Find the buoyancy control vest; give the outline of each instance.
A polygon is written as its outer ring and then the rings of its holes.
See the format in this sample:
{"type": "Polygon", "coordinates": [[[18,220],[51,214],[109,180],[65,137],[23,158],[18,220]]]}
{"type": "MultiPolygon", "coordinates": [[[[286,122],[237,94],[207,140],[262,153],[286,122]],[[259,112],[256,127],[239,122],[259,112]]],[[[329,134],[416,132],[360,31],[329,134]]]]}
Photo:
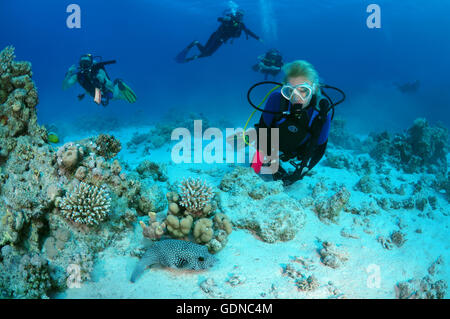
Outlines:
{"type": "Polygon", "coordinates": [[[105,82],[101,83],[97,76],[100,70],[103,70],[108,80],[110,79],[105,69],[105,65],[115,63],[115,61],[108,61],[104,62],[94,63],[89,69],[83,70],[78,71],[77,76],[78,83],[92,96],[95,96],[95,88],[99,88],[104,95],[107,91],[106,84],[105,82]]]}
{"type": "MultiPolygon", "coordinates": [[[[270,126],[279,128],[279,149],[283,154],[285,159],[291,159],[300,155],[298,151],[300,147],[307,143],[308,153],[312,152],[318,144],[319,137],[323,126],[327,120],[328,114],[328,108],[329,102],[325,99],[318,99],[317,95],[313,95],[308,107],[304,109],[297,108],[301,105],[293,105],[281,95],[280,101],[280,113],[275,116],[270,126]]],[[[262,123],[262,119],[257,127],[266,127],[262,123]]],[[[268,143],[270,143],[270,130],[268,130],[268,143]]]]}

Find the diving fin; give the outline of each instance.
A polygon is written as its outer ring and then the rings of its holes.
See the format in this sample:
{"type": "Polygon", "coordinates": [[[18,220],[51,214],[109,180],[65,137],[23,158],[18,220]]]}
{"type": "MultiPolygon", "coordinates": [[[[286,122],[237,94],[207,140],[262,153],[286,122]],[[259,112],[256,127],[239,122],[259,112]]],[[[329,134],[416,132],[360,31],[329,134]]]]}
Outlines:
{"type": "Polygon", "coordinates": [[[194,41],[191,43],[184,49],[175,57],[175,61],[178,63],[185,63],[189,61],[190,60],[186,58],[188,53],[193,46],[198,42],[196,41],[194,41]]]}
{"type": "Polygon", "coordinates": [[[118,86],[119,89],[123,95],[126,100],[130,103],[135,103],[137,99],[136,95],[132,89],[127,85],[123,82],[123,80],[118,79],[114,81],[118,86]]]}

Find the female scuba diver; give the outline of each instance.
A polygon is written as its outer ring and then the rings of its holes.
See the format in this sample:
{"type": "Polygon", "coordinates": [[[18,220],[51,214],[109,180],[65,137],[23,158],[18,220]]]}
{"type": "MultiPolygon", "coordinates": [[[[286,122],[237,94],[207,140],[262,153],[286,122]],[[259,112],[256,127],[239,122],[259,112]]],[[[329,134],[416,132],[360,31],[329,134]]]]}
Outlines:
{"type": "MultiPolygon", "coordinates": [[[[278,128],[279,143],[278,152],[274,157],[284,162],[288,161],[296,168],[290,175],[280,164],[277,171],[272,174],[274,180],[282,180],[285,186],[303,178],[322,158],[326,149],[331,122],[334,115],[334,107],[344,101],[346,95],[341,90],[324,84],[320,84],[318,73],[310,63],[302,60],[298,60],[287,64],[282,68],[285,74],[284,83],[268,82],[259,82],[248,91],[248,100],[253,107],[263,112],[258,124],[255,125],[258,145],[251,166],[256,173],[261,173],[262,167],[267,165],[273,154],[268,154],[263,150],[260,138],[266,138],[260,135],[259,128],[267,128],[267,141],[263,141],[263,145],[273,145],[271,139],[271,128],[278,128]],[[256,86],[267,83],[278,84],[271,92],[280,87],[282,91],[276,91],[270,94],[264,109],[253,104],[250,98],[250,93],[256,86]],[[324,88],[334,89],[341,93],[343,97],[340,101],[334,103],[324,90],[324,88]]],[[[277,152],[271,147],[266,147],[271,150],[267,153],[277,152]]]]}
{"type": "MultiPolygon", "coordinates": [[[[93,97],[95,102],[104,106],[108,105],[110,99],[120,99],[128,101],[130,103],[136,102],[137,97],[131,88],[126,85],[121,79],[118,79],[111,81],[105,69],[105,65],[117,63],[115,60],[102,62],[98,61],[90,54],[86,54],[80,57],[78,69],[75,65],[71,66],[66,74],[63,84],[63,91],[74,85],[77,81],[86,92],[93,97]]],[[[78,95],[79,100],[84,99],[85,93],[78,95]]]]}

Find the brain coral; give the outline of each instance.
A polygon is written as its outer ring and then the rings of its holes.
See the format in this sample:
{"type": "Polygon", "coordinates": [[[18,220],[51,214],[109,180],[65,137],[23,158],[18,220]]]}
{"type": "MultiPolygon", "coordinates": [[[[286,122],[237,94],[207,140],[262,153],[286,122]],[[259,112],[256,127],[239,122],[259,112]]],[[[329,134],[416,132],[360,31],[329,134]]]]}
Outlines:
{"type": "Polygon", "coordinates": [[[104,187],[98,187],[93,185],[89,185],[81,181],[80,183],[69,196],[67,196],[57,202],[57,205],[60,209],[64,217],[73,221],[79,224],[94,225],[98,225],[99,222],[105,219],[110,210],[110,205],[111,199],[104,187]]]}

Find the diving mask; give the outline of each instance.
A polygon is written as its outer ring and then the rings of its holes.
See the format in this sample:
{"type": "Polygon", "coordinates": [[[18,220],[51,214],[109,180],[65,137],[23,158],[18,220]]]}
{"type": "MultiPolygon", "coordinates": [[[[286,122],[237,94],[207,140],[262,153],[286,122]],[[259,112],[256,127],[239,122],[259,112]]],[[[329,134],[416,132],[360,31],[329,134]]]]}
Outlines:
{"type": "Polygon", "coordinates": [[[293,103],[307,102],[311,97],[313,95],[314,87],[305,82],[294,86],[293,86],[289,84],[285,84],[281,89],[281,93],[283,96],[285,98],[293,103]]]}
{"type": "Polygon", "coordinates": [[[92,55],[88,54],[81,56],[79,63],[80,68],[84,70],[90,68],[93,64],[93,59],[92,55]]]}

